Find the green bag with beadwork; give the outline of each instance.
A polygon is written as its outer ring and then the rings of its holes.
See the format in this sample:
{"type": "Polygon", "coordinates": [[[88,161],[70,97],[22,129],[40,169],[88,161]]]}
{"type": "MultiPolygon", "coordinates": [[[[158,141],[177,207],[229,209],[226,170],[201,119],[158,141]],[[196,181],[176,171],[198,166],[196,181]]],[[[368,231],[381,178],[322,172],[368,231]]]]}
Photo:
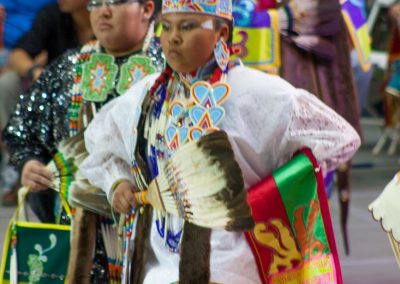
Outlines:
{"type": "MultiPolygon", "coordinates": [[[[65,283],[70,249],[70,233],[71,227],[67,225],[51,224],[26,221],[22,221],[19,215],[24,206],[27,190],[22,189],[24,192],[22,197],[12,219],[10,220],[5,238],[4,247],[0,271],[0,284],[17,283],[33,283],[50,284],[65,283]]],[[[65,211],[70,217],[70,210],[64,198],[60,196],[65,211]]]]}

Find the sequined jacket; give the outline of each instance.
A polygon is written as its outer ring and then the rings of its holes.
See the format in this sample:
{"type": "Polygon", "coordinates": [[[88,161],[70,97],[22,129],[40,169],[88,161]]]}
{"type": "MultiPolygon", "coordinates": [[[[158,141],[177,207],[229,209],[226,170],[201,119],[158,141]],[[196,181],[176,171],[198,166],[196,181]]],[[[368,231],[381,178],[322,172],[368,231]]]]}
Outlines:
{"type": "MultiPolygon", "coordinates": [[[[75,67],[79,56],[84,47],[81,49],[76,49],[68,51],[58,58],[44,70],[40,77],[27,92],[21,95],[16,108],[2,134],[3,140],[6,142],[9,149],[11,163],[21,170],[23,166],[28,160],[35,159],[40,161],[45,164],[49,162],[54,154],[59,142],[69,137],[69,108],[73,94],[73,88],[75,76],[75,67]]],[[[159,69],[163,68],[164,61],[159,44],[158,40],[153,39],[147,52],[153,63],[159,69]]],[[[119,96],[115,89],[108,96],[107,100],[102,103],[96,103],[97,110],[113,98],[119,96]]],[[[128,60],[129,56],[115,58],[115,62],[119,67],[128,60]]]]}

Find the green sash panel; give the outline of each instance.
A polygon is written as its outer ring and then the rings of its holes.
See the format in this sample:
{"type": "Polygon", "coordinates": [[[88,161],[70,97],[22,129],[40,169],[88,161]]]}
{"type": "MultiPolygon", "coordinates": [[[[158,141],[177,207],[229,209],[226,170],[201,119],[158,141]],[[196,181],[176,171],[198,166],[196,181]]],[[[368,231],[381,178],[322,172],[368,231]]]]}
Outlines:
{"type": "Polygon", "coordinates": [[[65,283],[69,259],[70,243],[70,225],[63,225],[31,222],[19,221],[18,215],[20,208],[24,201],[26,194],[25,194],[8,226],[5,238],[4,247],[0,271],[0,284],[17,283],[33,283],[50,284],[65,283]]]}
{"type": "Polygon", "coordinates": [[[341,271],[327,201],[322,174],[311,152],[307,149],[297,154],[294,158],[277,170],[271,175],[249,189],[248,199],[256,225],[252,231],[246,232],[246,237],[255,257],[262,282],[267,283],[292,284],[315,283],[333,284],[342,283],[341,271]]]}

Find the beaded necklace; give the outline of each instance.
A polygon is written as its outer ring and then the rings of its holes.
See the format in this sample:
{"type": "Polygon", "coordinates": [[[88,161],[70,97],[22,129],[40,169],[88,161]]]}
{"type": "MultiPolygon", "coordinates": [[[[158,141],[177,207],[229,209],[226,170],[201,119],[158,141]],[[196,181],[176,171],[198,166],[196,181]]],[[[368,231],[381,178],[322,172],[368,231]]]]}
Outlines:
{"type": "MultiPolygon", "coordinates": [[[[188,141],[196,139],[208,132],[218,130],[217,126],[223,119],[225,112],[221,106],[228,98],[230,91],[229,85],[225,83],[227,70],[223,73],[219,67],[213,61],[198,71],[195,77],[182,75],[168,70],[158,80],[148,93],[151,99],[144,127],[144,136],[147,141],[146,155],[151,177],[155,178],[162,169],[170,156],[182,145],[188,141]],[[210,78],[206,81],[200,80],[206,77],[210,78]]],[[[159,235],[168,249],[173,252],[178,252],[182,236],[183,220],[172,216],[167,213],[155,209],[156,217],[155,224],[159,235]]],[[[142,191],[147,188],[147,184],[141,172],[135,157],[133,157],[132,170],[138,188],[142,191]]]]}
{"type": "MultiPolygon", "coordinates": [[[[115,58],[111,55],[101,52],[101,48],[98,41],[94,41],[83,46],[79,54],[76,59],[77,62],[74,69],[74,83],[72,89],[72,96],[69,108],[69,127],[71,136],[76,135],[79,128],[78,122],[82,106],[83,108],[83,113],[87,113],[88,103],[93,102],[103,103],[107,101],[109,95],[115,91],[120,95],[124,93],[134,84],[146,76],[155,72],[156,68],[152,63],[151,59],[143,55],[145,53],[141,51],[133,53],[120,68],[115,62],[115,58]]],[[[84,127],[88,122],[84,118],[84,127]]],[[[92,111],[95,112],[95,107],[92,105],[92,111]]]]}
{"type": "Polygon", "coordinates": [[[69,106],[69,124],[70,136],[76,135],[78,131],[78,120],[80,109],[82,105],[83,101],[81,91],[81,84],[83,64],[87,62],[90,58],[91,54],[96,53],[94,52],[99,52],[100,48],[98,41],[92,41],[87,44],[83,46],[81,50],[76,59],[76,62],[74,70],[74,83],[72,89],[72,93],[71,102],[69,106]]]}

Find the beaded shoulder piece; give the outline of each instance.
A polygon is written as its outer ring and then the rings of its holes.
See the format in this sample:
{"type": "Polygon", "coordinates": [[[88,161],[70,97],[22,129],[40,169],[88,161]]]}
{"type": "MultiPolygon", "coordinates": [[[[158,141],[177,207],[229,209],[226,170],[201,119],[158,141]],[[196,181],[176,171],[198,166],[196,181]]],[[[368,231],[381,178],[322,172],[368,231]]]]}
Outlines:
{"type": "MultiPolygon", "coordinates": [[[[112,55],[102,52],[100,48],[99,42],[95,41],[85,45],[75,59],[74,78],[74,82],[72,90],[72,97],[69,109],[69,123],[70,135],[75,135],[79,127],[78,120],[82,107],[86,108],[86,102],[106,103],[110,94],[114,93],[120,95],[124,93],[134,84],[146,76],[157,71],[157,66],[159,59],[154,57],[154,52],[157,48],[154,43],[149,45],[145,51],[132,54],[120,67],[115,63],[115,59],[112,55]],[[145,55],[149,52],[151,57],[145,55]]],[[[93,112],[95,108],[91,104],[93,112]]]]}
{"type": "Polygon", "coordinates": [[[91,55],[100,51],[100,46],[98,41],[91,41],[82,47],[80,51],[76,56],[75,60],[74,75],[74,83],[72,89],[72,94],[71,101],[69,107],[69,128],[70,136],[76,135],[78,131],[78,121],[80,109],[82,105],[83,101],[81,89],[82,74],[83,70],[83,65],[90,60],[91,55]]]}

